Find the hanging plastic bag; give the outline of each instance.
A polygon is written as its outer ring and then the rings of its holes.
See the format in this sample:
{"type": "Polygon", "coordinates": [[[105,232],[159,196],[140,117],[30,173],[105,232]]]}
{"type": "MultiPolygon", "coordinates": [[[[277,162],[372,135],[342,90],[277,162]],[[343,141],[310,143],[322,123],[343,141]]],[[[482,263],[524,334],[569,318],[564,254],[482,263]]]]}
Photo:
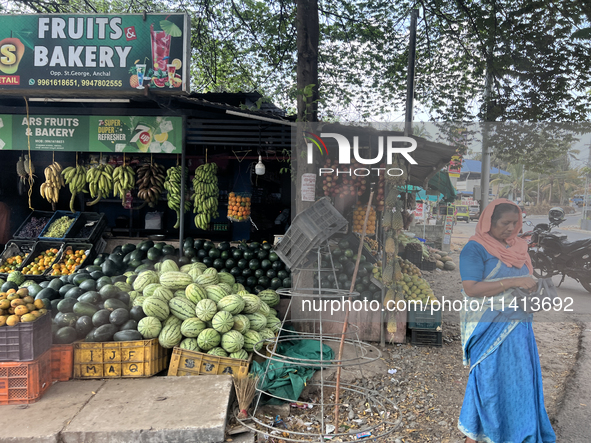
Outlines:
{"type": "Polygon", "coordinates": [[[251,193],[238,193],[230,192],[228,195],[228,207],[227,218],[234,222],[242,222],[250,220],[251,204],[251,193]]]}

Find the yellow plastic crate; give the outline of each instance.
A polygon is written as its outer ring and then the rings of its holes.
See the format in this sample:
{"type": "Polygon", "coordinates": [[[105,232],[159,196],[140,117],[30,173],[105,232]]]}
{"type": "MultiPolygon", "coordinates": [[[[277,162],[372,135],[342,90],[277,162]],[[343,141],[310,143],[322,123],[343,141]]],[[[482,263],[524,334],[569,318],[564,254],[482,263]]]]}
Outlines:
{"type": "Polygon", "coordinates": [[[233,375],[238,378],[242,378],[247,376],[252,358],[251,353],[248,360],[237,359],[217,356],[175,347],[173,351],[168,373],[169,376],[217,375],[226,374],[233,375]]]}
{"type": "Polygon", "coordinates": [[[150,377],[165,369],[167,361],[167,350],[161,347],[157,339],[147,340],[88,343],[84,342],[74,343],[74,369],[73,378],[78,379],[150,377]]]}

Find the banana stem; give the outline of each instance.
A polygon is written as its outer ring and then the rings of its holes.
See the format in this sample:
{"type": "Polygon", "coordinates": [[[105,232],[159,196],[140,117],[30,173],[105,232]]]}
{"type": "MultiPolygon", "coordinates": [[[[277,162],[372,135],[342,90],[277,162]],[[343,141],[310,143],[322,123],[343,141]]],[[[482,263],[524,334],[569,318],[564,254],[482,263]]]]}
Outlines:
{"type": "Polygon", "coordinates": [[[99,190],[97,198],[94,201],[87,203],[88,206],[92,206],[96,204],[101,200],[102,196],[102,192],[99,190]]]}
{"type": "Polygon", "coordinates": [[[173,228],[176,229],[178,229],[180,226],[180,219],[181,215],[180,214],[180,210],[178,210],[176,211],[177,215],[177,219],[176,223],[173,228]]]}
{"type": "Polygon", "coordinates": [[[72,196],[70,202],[70,209],[72,213],[74,213],[76,212],[74,208],[74,204],[77,193],[72,193],[72,196]]]}

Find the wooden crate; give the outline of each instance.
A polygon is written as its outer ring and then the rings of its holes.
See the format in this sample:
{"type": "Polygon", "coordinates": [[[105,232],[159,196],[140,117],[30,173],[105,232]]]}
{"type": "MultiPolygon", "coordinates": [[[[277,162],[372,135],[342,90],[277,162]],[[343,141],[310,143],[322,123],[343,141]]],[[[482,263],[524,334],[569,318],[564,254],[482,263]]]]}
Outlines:
{"type": "Polygon", "coordinates": [[[237,359],[226,357],[222,357],[175,347],[173,351],[168,373],[169,376],[217,375],[226,374],[233,375],[238,378],[242,378],[247,376],[252,358],[252,353],[248,360],[237,359]]]}

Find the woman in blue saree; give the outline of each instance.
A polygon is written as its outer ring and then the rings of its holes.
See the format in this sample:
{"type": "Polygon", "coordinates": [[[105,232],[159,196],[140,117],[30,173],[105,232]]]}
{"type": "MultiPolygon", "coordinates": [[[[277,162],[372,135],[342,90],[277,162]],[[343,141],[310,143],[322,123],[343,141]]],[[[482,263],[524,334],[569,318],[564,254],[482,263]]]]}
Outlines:
{"type": "Polygon", "coordinates": [[[475,234],[462,250],[460,257],[460,270],[466,309],[461,312],[461,327],[464,365],[470,365],[470,372],[458,425],[459,429],[467,436],[466,442],[507,443],[555,443],[556,438],[544,405],[542,378],[538,352],[532,328],[532,315],[509,306],[513,300],[512,289],[518,287],[531,291],[536,287],[536,282],[531,276],[531,265],[525,241],[517,237],[522,225],[521,211],[517,205],[504,198],[490,203],[480,217],[475,234]]]}

